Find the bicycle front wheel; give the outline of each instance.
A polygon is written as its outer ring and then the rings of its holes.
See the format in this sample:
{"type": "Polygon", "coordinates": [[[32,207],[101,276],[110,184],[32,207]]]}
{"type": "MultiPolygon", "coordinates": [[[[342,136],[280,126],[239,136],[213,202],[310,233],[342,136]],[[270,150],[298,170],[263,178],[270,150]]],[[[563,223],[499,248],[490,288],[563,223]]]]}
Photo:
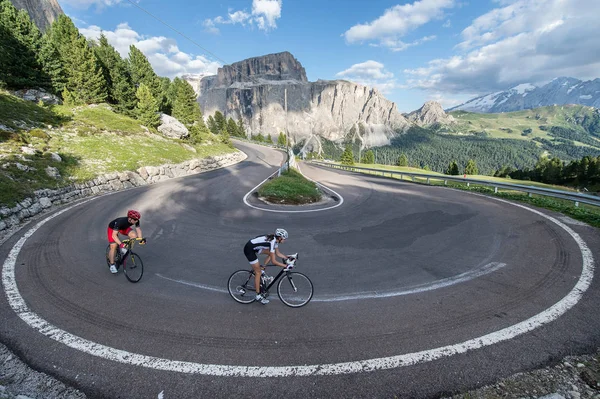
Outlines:
{"type": "Polygon", "coordinates": [[[303,274],[298,272],[287,272],[280,280],[277,287],[277,290],[279,297],[284,304],[291,307],[301,307],[307,304],[311,299],[313,295],[313,285],[309,278],[303,274]]]}
{"type": "Polygon", "coordinates": [[[238,270],[229,277],[228,284],[228,291],[232,298],[238,302],[244,304],[254,303],[256,294],[255,287],[255,280],[254,273],[247,270],[238,270]]]}
{"type": "Polygon", "coordinates": [[[123,269],[127,278],[130,282],[135,283],[139,282],[142,277],[143,273],[143,264],[141,258],[135,253],[131,252],[124,258],[123,263],[123,269]]]}

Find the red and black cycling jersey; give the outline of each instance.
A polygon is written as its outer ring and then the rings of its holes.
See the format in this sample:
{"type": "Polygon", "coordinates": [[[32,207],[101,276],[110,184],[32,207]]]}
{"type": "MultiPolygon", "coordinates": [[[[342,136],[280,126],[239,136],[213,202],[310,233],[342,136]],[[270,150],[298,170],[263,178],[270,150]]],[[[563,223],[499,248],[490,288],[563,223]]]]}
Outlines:
{"type": "Polygon", "coordinates": [[[126,230],[132,226],[139,227],[140,227],[139,219],[136,223],[131,224],[128,217],[120,217],[115,219],[109,223],[108,228],[115,230],[120,230],[118,231],[126,230]]]}

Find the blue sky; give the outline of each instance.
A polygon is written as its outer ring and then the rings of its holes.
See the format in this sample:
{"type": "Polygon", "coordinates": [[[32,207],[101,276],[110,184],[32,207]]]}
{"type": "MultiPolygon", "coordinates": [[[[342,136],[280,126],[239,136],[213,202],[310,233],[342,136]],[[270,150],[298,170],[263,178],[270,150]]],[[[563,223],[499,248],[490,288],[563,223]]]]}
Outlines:
{"type": "Polygon", "coordinates": [[[411,112],[429,100],[439,101],[445,108],[457,105],[476,96],[510,88],[522,83],[543,84],[556,77],[567,76],[588,80],[600,77],[600,46],[598,22],[600,15],[600,1],[596,0],[368,0],[108,0],[57,0],[62,8],[86,37],[95,39],[103,32],[115,48],[126,58],[131,43],[144,52],[159,75],[172,78],[187,73],[215,73],[219,66],[266,54],[288,51],[303,65],[310,81],[345,79],[376,88],[396,104],[400,112],[411,112]]]}

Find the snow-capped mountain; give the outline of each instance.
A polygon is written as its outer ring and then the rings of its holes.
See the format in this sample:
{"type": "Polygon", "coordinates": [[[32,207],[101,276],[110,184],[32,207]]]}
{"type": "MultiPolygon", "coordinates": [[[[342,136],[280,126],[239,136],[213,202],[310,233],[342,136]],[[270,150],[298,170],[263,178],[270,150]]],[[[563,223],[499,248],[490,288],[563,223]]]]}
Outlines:
{"type": "Polygon", "coordinates": [[[489,113],[510,112],[552,105],[577,104],[600,108],[600,79],[585,81],[567,77],[561,77],[554,79],[546,85],[539,87],[529,84],[522,84],[505,91],[498,92],[478,97],[456,107],[451,108],[446,111],[461,110],[482,113],[489,113]]]}

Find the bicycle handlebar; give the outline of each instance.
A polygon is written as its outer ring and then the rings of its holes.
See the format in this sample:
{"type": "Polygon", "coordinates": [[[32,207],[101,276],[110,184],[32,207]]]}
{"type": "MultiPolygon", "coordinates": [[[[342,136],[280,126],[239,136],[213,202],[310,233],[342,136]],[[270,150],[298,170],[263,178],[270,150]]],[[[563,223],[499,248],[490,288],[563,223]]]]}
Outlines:
{"type": "Polygon", "coordinates": [[[135,238],[133,239],[129,239],[121,240],[121,242],[127,245],[132,246],[135,241],[139,241],[142,245],[146,243],[146,238],[135,238]]]}

